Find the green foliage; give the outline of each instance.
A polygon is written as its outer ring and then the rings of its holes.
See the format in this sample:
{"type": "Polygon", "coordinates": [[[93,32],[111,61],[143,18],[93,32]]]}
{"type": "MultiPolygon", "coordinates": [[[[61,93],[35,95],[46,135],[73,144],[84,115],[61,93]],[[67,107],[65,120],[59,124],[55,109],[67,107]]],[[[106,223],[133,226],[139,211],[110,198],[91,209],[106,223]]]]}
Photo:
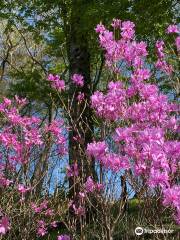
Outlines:
{"type": "MultiPolygon", "coordinates": [[[[22,31],[32,33],[34,43],[40,46],[45,43],[45,50],[47,57],[45,63],[43,59],[40,60],[44,63],[45,70],[57,73],[67,72],[68,68],[67,53],[67,43],[69,35],[69,31],[71,27],[76,27],[76,37],[83,41],[83,35],[88,41],[87,48],[89,49],[91,60],[91,64],[92,78],[96,73],[96,68],[100,65],[101,59],[101,51],[97,39],[97,35],[94,30],[95,26],[100,22],[102,22],[108,26],[113,18],[119,18],[126,21],[128,19],[134,21],[136,25],[137,37],[140,39],[144,39],[148,42],[152,53],[155,39],[161,37],[164,32],[165,27],[171,22],[177,18],[176,11],[176,1],[169,0],[165,1],[161,0],[154,0],[150,1],[142,0],[138,1],[120,0],[111,1],[107,0],[84,0],[72,1],[68,0],[44,1],[39,0],[33,1],[26,0],[22,2],[19,0],[17,1],[1,1],[0,7],[1,11],[0,18],[8,20],[8,27],[9,29],[14,26],[19,26],[22,31]]],[[[28,96],[38,100],[43,97],[41,93],[43,88],[42,85],[45,85],[43,91],[46,89],[46,84],[37,72],[42,70],[35,64],[36,71],[29,69],[25,77],[19,74],[19,80],[21,80],[21,86],[18,80],[16,88],[13,84],[13,91],[21,92],[27,88],[26,92],[30,93],[33,89],[34,93],[32,93],[28,96]]],[[[106,76],[106,72],[102,71],[102,77],[106,76]]],[[[18,79],[18,74],[14,72],[13,78],[16,74],[16,79],[18,79]]],[[[64,77],[68,77],[65,73],[64,77]]]]}

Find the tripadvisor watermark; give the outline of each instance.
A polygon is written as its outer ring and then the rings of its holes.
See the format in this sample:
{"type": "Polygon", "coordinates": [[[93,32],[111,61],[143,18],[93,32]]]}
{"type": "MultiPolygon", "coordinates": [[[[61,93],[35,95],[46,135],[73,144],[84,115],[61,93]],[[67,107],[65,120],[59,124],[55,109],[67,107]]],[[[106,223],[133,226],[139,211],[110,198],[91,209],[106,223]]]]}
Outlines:
{"type": "Polygon", "coordinates": [[[135,230],[135,234],[138,235],[147,234],[145,233],[152,234],[160,234],[158,233],[165,234],[169,234],[174,232],[174,230],[172,229],[163,229],[165,228],[161,229],[160,228],[154,229],[140,227],[136,227],[135,230]]]}

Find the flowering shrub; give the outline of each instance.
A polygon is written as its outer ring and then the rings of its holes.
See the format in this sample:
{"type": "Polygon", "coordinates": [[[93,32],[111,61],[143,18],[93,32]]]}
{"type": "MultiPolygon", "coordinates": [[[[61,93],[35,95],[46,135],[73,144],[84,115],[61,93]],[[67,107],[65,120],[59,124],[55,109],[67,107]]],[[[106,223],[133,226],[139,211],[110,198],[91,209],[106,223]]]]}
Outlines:
{"type": "Polygon", "coordinates": [[[46,150],[48,141],[51,141],[51,145],[55,144],[57,154],[61,157],[67,153],[66,144],[66,139],[63,132],[63,121],[52,120],[49,124],[45,123],[44,126],[39,127],[41,119],[37,117],[32,117],[22,116],[20,112],[23,107],[27,103],[26,99],[21,99],[17,97],[13,100],[5,98],[0,105],[1,122],[0,141],[0,190],[3,197],[0,202],[0,213],[1,217],[0,224],[0,234],[4,235],[7,234],[11,237],[11,233],[21,231],[24,227],[27,232],[22,232],[22,234],[27,240],[29,236],[33,235],[35,231],[40,236],[47,234],[47,226],[53,222],[53,218],[55,217],[54,210],[48,207],[48,202],[44,201],[38,205],[31,201],[37,201],[38,198],[35,193],[36,192],[36,188],[39,183],[32,181],[30,173],[33,169],[33,165],[31,163],[38,157],[40,158],[46,150]],[[25,221],[29,216],[33,224],[25,221]],[[20,217],[23,220],[20,222],[20,217]],[[19,222],[19,224],[14,224],[19,222]]]}
{"type": "MultiPolygon", "coordinates": [[[[177,184],[177,179],[179,164],[178,160],[180,157],[180,143],[175,139],[175,135],[179,132],[178,120],[177,116],[178,104],[168,102],[168,97],[160,93],[156,85],[150,83],[151,75],[150,69],[145,66],[147,53],[146,42],[137,42],[135,39],[134,23],[128,21],[122,22],[119,20],[114,21],[112,25],[116,30],[120,31],[121,39],[115,39],[112,32],[106,29],[102,24],[97,26],[96,31],[99,35],[100,46],[105,50],[106,64],[113,72],[119,74],[120,70],[118,66],[120,61],[124,62],[131,76],[128,82],[119,81],[109,82],[106,95],[98,91],[91,96],[92,106],[100,117],[107,121],[112,121],[117,125],[114,134],[112,131],[112,137],[117,149],[116,153],[109,152],[107,144],[103,141],[90,143],[87,148],[88,154],[96,159],[106,169],[110,169],[116,172],[123,169],[132,172],[135,178],[141,178],[146,187],[153,192],[156,188],[160,188],[162,193],[163,203],[166,207],[168,205],[173,207],[176,213],[175,219],[179,224],[180,208],[180,188],[177,184]]],[[[174,68],[166,62],[165,58],[164,47],[165,43],[162,41],[156,41],[156,47],[158,60],[154,66],[168,74],[172,74],[174,68]]],[[[168,34],[179,33],[178,25],[170,25],[167,30],[168,34]]],[[[177,50],[179,49],[177,42],[178,37],[176,38],[177,50]]]]}

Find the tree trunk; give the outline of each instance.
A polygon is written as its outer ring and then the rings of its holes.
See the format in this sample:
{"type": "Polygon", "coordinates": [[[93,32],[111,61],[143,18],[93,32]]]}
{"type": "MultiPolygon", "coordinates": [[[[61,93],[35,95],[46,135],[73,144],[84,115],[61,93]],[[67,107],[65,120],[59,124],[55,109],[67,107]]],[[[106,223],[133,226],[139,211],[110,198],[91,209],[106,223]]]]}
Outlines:
{"type": "Polygon", "coordinates": [[[122,190],[121,195],[123,210],[123,212],[127,211],[127,200],[128,196],[127,189],[126,178],[123,174],[121,177],[121,192],[122,190]]]}
{"type": "MultiPolygon", "coordinates": [[[[94,175],[94,163],[89,161],[85,155],[86,149],[88,143],[92,142],[93,134],[92,136],[93,128],[92,115],[92,111],[90,107],[91,84],[90,67],[90,55],[88,47],[88,33],[81,28],[81,19],[83,15],[82,9],[85,9],[81,6],[84,4],[84,1],[73,1],[72,6],[69,26],[69,30],[67,36],[67,43],[69,66],[69,99],[71,103],[71,120],[69,121],[71,129],[69,133],[69,161],[71,165],[77,161],[80,172],[81,180],[85,179],[89,175],[94,175]],[[84,84],[83,88],[75,86],[71,79],[71,77],[74,73],[83,75],[84,79],[84,84]],[[85,100],[78,104],[77,98],[78,92],[82,92],[85,96],[85,100]],[[77,137],[80,138],[80,141],[76,141],[73,139],[77,137]]],[[[78,190],[78,186],[76,186],[73,191],[73,197],[78,190]]],[[[74,183],[73,177],[70,181],[70,188],[74,183]]]]}

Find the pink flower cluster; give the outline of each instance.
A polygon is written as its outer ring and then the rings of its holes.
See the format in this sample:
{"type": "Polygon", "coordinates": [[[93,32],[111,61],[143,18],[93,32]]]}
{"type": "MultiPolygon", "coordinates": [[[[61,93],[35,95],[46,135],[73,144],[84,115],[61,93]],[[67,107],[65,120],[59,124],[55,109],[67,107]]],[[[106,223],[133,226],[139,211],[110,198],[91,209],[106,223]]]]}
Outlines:
{"type": "Polygon", "coordinates": [[[92,178],[89,176],[86,181],[84,185],[84,193],[94,193],[92,192],[103,190],[104,187],[103,184],[98,183],[94,182],[92,178]]]}
{"type": "Polygon", "coordinates": [[[35,213],[40,213],[48,208],[48,202],[49,201],[45,200],[39,205],[38,205],[34,203],[31,204],[31,207],[35,213]]]}
{"type": "Polygon", "coordinates": [[[26,187],[22,184],[18,184],[17,191],[18,189],[18,191],[21,195],[21,200],[22,202],[25,198],[26,191],[27,192],[31,190],[31,188],[30,187],[26,187]]]}
{"type": "Polygon", "coordinates": [[[120,154],[112,153],[108,151],[108,147],[105,143],[104,141],[102,142],[97,142],[89,143],[87,147],[87,153],[88,155],[96,158],[96,160],[100,162],[102,166],[103,166],[107,169],[109,169],[115,172],[117,172],[122,169],[129,169],[129,162],[126,156],[124,156],[120,154]]]}
{"type": "Polygon", "coordinates": [[[11,168],[11,172],[15,168],[17,164],[26,164],[31,156],[31,150],[35,147],[43,147],[45,143],[44,142],[44,134],[48,133],[52,133],[54,137],[54,141],[56,141],[56,145],[64,147],[63,154],[67,153],[66,152],[65,147],[65,140],[62,129],[63,127],[62,123],[54,120],[51,124],[47,125],[43,128],[39,128],[40,119],[36,117],[21,116],[19,110],[26,102],[25,100],[21,100],[16,97],[14,101],[5,98],[4,100],[0,105],[0,113],[3,114],[5,124],[4,125],[0,133],[1,155],[3,156],[0,162],[0,176],[2,176],[0,181],[2,185],[7,186],[10,184],[10,180],[6,180],[3,175],[4,168],[7,167],[11,168]],[[5,155],[7,159],[8,166],[2,162],[6,161],[4,159],[5,155]],[[4,153],[7,151],[6,155],[4,153]]]}
{"type": "Polygon", "coordinates": [[[76,204],[72,204],[72,208],[73,208],[75,214],[80,217],[81,216],[85,216],[85,207],[80,205],[81,206],[76,206],[76,204]]]}
{"type": "MultiPolygon", "coordinates": [[[[0,186],[1,188],[4,187],[6,188],[7,187],[12,183],[12,180],[10,180],[5,177],[3,172],[0,172],[0,186]]],[[[1,164],[0,167],[1,165],[1,169],[0,170],[3,171],[5,166],[3,165],[5,164],[1,164]]]]}
{"type": "Polygon", "coordinates": [[[156,43],[156,47],[157,55],[158,59],[155,65],[157,69],[159,69],[166,73],[168,75],[170,75],[173,71],[173,67],[166,62],[165,58],[164,49],[165,43],[162,41],[157,41],[156,43]]]}
{"type": "Polygon", "coordinates": [[[115,28],[116,29],[120,28],[121,24],[121,20],[119,19],[113,19],[111,26],[115,28]]]}
{"type": "Polygon", "coordinates": [[[52,87],[57,90],[60,91],[65,90],[65,83],[63,79],[62,81],[58,75],[49,74],[48,76],[48,80],[50,81],[52,87]]]}
{"type": "Polygon", "coordinates": [[[106,153],[108,149],[106,144],[105,141],[99,142],[95,142],[94,140],[94,142],[87,145],[87,152],[90,156],[94,156],[96,158],[101,158],[106,153]]]}
{"type": "Polygon", "coordinates": [[[82,87],[83,87],[84,83],[84,77],[80,74],[75,74],[71,77],[73,78],[71,78],[75,85],[82,87]]]}
{"type": "MultiPolygon", "coordinates": [[[[42,216],[45,219],[49,217],[50,218],[54,217],[54,210],[50,208],[48,208],[48,202],[49,201],[45,200],[39,204],[33,203],[32,201],[31,206],[31,208],[34,212],[35,213],[40,217],[41,217],[41,220],[38,220],[37,225],[37,235],[39,236],[43,236],[47,234],[47,228],[48,224],[43,220],[42,221],[42,216]]],[[[50,226],[56,228],[57,226],[57,225],[56,221],[52,221],[50,224],[50,226]]]]}
{"type": "Polygon", "coordinates": [[[70,236],[66,235],[62,235],[58,236],[57,240],[71,240],[70,236]]]}
{"type": "Polygon", "coordinates": [[[39,221],[38,222],[37,235],[40,236],[45,236],[47,234],[47,230],[46,223],[42,220],[41,220],[39,221]]]}
{"type": "Polygon", "coordinates": [[[121,35],[123,39],[130,40],[134,38],[135,30],[134,31],[135,25],[133,22],[129,21],[125,21],[123,22],[122,23],[122,24],[120,28],[121,30],[121,35]]]}
{"type": "Polygon", "coordinates": [[[57,148],[57,152],[59,155],[63,155],[67,154],[66,139],[63,132],[64,130],[64,126],[63,128],[64,122],[61,118],[61,120],[52,120],[50,124],[47,125],[46,123],[45,128],[45,132],[47,133],[51,133],[53,136],[55,144],[56,142],[57,148]]]}
{"type": "Polygon", "coordinates": [[[117,66],[119,61],[124,61],[128,64],[135,66],[141,66],[143,62],[144,57],[147,55],[146,44],[145,42],[138,42],[134,40],[135,29],[134,31],[135,26],[133,22],[127,21],[122,22],[121,20],[115,19],[112,24],[115,28],[119,28],[121,32],[121,36],[122,38],[118,40],[115,39],[112,32],[106,29],[104,25],[100,24],[96,26],[96,32],[99,33],[99,39],[101,47],[106,50],[106,65],[110,67],[113,71],[118,71],[118,67],[117,66]]]}
{"type": "Polygon", "coordinates": [[[85,93],[79,92],[77,96],[77,99],[80,104],[84,99],[85,95],[83,94],[85,93]]]}
{"type": "Polygon", "coordinates": [[[173,25],[169,25],[167,29],[167,33],[170,34],[175,33],[179,33],[180,31],[177,25],[171,24],[173,25]]]}
{"type": "Polygon", "coordinates": [[[23,164],[27,163],[27,156],[28,155],[24,156],[24,152],[29,153],[32,147],[38,146],[42,146],[43,142],[42,136],[38,126],[40,119],[36,117],[31,117],[21,116],[19,112],[19,108],[25,104],[25,100],[21,100],[16,98],[14,102],[8,99],[4,99],[4,100],[0,105],[0,112],[4,117],[5,123],[0,134],[0,142],[1,146],[2,156],[4,156],[3,148],[8,151],[7,158],[8,158],[9,166],[10,167],[14,168],[17,163],[23,164]],[[21,129],[21,133],[19,133],[19,129],[21,129]]]}
{"type": "Polygon", "coordinates": [[[124,110],[124,106],[125,98],[126,97],[125,92],[123,88],[123,84],[120,82],[110,82],[108,85],[108,90],[107,94],[103,94],[102,92],[96,91],[91,97],[91,103],[93,108],[95,108],[99,116],[103,117],[104,116],[111,120],[115,120],[119,118],[119,116],[123,114],[124,110]]]}
{"type": "Polygon", "coordinates": [[[166,206],[172,206],[172,208],[174,208],[176,212],[175,220],[176,220],[179,225],[180,223],[180,186],[174,185],[172,187],[164,189],[163,193],[164,195],[163,205],[166,206]]]}
{"type": "Polygon", "coordinates": [[[102,190],[104,189],[104,185],[99,183],[97,183],[93,180],[91,176],[89,176],[84,184],[83,183],[82,189],[78,194],[77,199],[75,201],[71,201],[69,205],[73,210],[74,212],[78,217],[85,216],[85,211],[86,213],[85,206],[85,202],[89,193],[97,194],[102,190]]]}
{"type": "Polygon", "coordinates": [[[3,216],[0,220],[0,236],[1,234],[4,235],[6,234],[9,229],[10,231],[10,227],[9,218],[7,216],[3,216]]]}
{"type": "MultiPolygon", "coordinates": [[[[161,40],[156,42],[156,47],[157,55],[158,59],[155,65],[157,68],[169,75],[172,74],[173,70],[173,66],[167,63],[164,51],[165,43],[161,40]]],[[[169,25],[167,29],[167,33],[170,34],[174,33],[176,34],[180,33],[180,32],[177,25],[169,25]]],[[[175,42],[177,50],[178,52],[180,49],[180,36],[177,36],[175,42]]]]}
{"type": "Polygon", "coordinates": [[[67,166],[66,169],[66,173],[68,177],[77,177],[79,173],[78,166],[78,164],[76,163],[72,164],[71,166],[67,166]]]}

